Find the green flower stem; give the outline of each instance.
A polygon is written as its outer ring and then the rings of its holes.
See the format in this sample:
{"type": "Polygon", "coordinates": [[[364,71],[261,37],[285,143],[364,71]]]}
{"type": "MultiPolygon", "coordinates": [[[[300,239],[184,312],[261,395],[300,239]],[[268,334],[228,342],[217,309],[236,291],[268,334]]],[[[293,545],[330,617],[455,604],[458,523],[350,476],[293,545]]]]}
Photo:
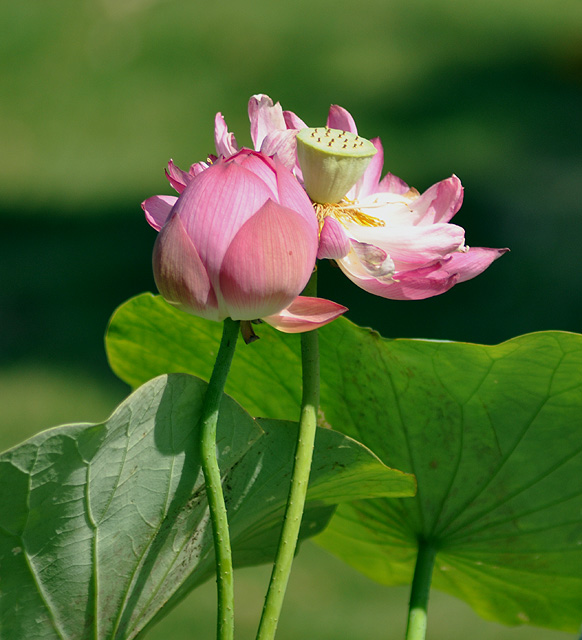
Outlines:
{"type": "MultiPolygon", "coordinates": [[[[295,460],[281,536],[268,590],[257,635],[257,640],[272,640],[275,636],[298,539],[305,503],[312,460],[316,430],[319,401],[319,355],[317,330],[301,334],[301,341],[303,390],[298,439],[295,452],[295,460]]],[[[316,274],[314,273],[304,292],[307,295],[315,295],[316,285],[316,274]]]]}
{"type": "Polygon", "coordinates": [[[200,446],[201,462],[205,480],[213,534],[216,562],[218,615],[217,620],[217,639],[222,640],[232,640],[234,636],[234,586],[232,560],[228,521],[216,451],[216,434],[219,410],[227,377],[235,350],[240,322],[227,318],[224,322],[222,340],[204,400],[201,421],[201,441],[200,446]]]}
{"type": "Polygon", "coordinates": [[[426,635],[427,623],[427,613],[429,596],[433,570],[437,551],[437,547],[432,542],[424,540],[420,540],[412,586],[409,607],[408,624],[406,634],[406,640],[424,640],[426,635]]]}

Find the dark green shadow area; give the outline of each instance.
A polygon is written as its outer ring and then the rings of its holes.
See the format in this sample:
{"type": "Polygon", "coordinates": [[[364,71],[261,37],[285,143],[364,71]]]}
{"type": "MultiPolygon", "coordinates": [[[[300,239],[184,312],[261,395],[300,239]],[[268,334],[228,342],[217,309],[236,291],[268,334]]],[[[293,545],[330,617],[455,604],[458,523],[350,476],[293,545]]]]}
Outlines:
{"type": "Polygon", "coordinates": [[[59,211],[44,210],[9,212],[0,212],[3,230],[3,249],[0,255],[0,272],[4,275],[0,294],[0,350],[3,366],[22,360],[31,360],[66,365],[80,365],[93,374],[109,375],[103,345],[103,336],[110,316],[114,308],[137,291],[154,290],[150,253],[156,233],[144,222],[137,202],[134,211],[130,211],[130,205],[107,211],[105,215],[83,209],[79,216],[64,215],[59,211]]]}

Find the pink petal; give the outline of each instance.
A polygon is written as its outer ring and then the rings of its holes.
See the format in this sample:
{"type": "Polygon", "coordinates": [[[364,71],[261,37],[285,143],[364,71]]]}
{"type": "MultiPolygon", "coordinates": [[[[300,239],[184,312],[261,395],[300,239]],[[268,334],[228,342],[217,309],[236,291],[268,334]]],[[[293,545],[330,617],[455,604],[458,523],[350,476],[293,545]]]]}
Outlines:
{"type": "Polygon", "coordinates": [[[314,234],[318,234],[318,224],[312,204],[304,189],[292,173],[275,158],[274,163],[276,174],[278,198],[279,203],[286,207],[293,210],[302,216],[306,221],[314,234]]]}
{"type": "Polygon", "coordinates": [[[236,163],[252,173],[263,181],[265,185],[269,187],[273,199],[277,200],[277,184],[275,166],[274,160],[263,154],[244,148],[228,160],[231,162],[236,163]]]}
{"type": "Polygon", "coordinates": [[[229,132],[222,114],[220,112],[215,115],[215,144],[218,155],[227,158],[235,154],[238,150],[238,146],[234,134],[229,132]]]}
{"type": "Polygon", "coordinates": [[[357,134],[357,128],[354,119],[348,111],[337,105],[332,105],[329,110],[327,122],[327,127],[347,131],[357,134]]]}
{"type": "Polygon", "coordinates": [[[463,188],[460,181],[457,176],[453,175],[452,177],[441,181],[432,186],[421,195],[417,199],[413,201],[412,206],[416,219],[415,224],[426,225],[442,222],[446,223],[454,216],[461,206],[463,199],[463,188]]]}
{"type": "Polygon", "coordinates": [[[471,279],[480,274],[487,268],[498,258],[510,250],[506,248],[500,249],[477,247],[472,247],[468,251],[464,252],[455,253],[442,264],[442,270],[458,277],[458,282],[462,282],[471,279]]]}
{"type": "Polygon", "coordinates": [[[178,168],[173,162],[171,159],[166,170],[166,175],[170,183],[174,189],[180,193],[183,191],[187,184],[191,181],[192,177],[190,174],[178,168]]]}
{"type": "MultiPolygon", "coordinates": [[[[192,164],[189,170],[189,174],[192,178],[196,176],[203,171],[207,169],[210,165],[208,162],[200,162],[192,164]]],[[[210,157],[216,159],[215,155],[210,157]]]]}
{"type": "Polygon", "coordinates": [[[473,248],[466,252],[459,252],[444,260],[432,266],[419,269],[395,273],[393,282],[384,282],[372,277],[362,277],[349,271],[342,262],[337,262],[348,278],[363,289],[375,295],[390,299],[401,300],[418,300],[439,295],[447,291],[456,284],[474,277],[482,272],[496,259],[508,251],[507,249],[473,248]]]}
{"type": "Polygon", "coordinates": [[[401,179],[391,173],[387,173],[383,179],[380,182],[378,186],[377,192],[388,193],[394,193],[398,194],[403,195],[410,191],[410,187],[401,179]]]}
{"type": "Polygon", "coordinates": [[[317,257],[319,259],[339,259],[345,257],[349,252],[351,248],[351,243],[342,226],[338,221],[330,217],[326,217],[320,234],[320,242],[317,257]]]}
{"type": "Polygon", "coordinates": [[[352,248],[366,273],[378,278],[393,275],[395,268],[394,263],[388,254],[380,248],[370,244],[356,242],[352,240],[352,248]]]}
{"type": "Polygon", "coordinates": [[[358,241],[376,246],[386,251],[395,263],[398,269],[415,268],[443,259],[463,246],[464,240],[464,230],[459,226],[452,224],[435,224],[427,226],[388,225],[384,227],[356,227],[352,224],[348,229],[348,234],[358,241]]]}
{"type": "Polygon", "coordinates": [[[308,125],[302,120],[294,113],[290,111],[283,111],[284,120],[288,129],[295,129],[299,130],[304,128],[308,128],[308,125]]]}
{"type": "Polygon", "coordinates": [[[256,150],[260,149],[264,138],[270,133],[275,130],[286,130],[285,118],[284,120],[282,109],[279,103],[273,104],[272,100],[269,96],[262,94],[258,94],[251,97],[248,106],[248,112],[251,125],[251,137],[256,150]]]}
{"type": "Polygon", "coordinates": [[[302,217],[294,211],[268,200],[241,228],[232,241],[224,257],[220,274],[220,290],[230,315],[234,319],[250,320],[273,314],[288,306],[304,287],[310,277],[315,264],[317,245],[317,236],[302,217]]]}
{"type": "Polygon", "coordinates": [[[361,199],[373,193],[377,193],[384,161],[383,147],[379,138],[375,138],[370,140],[378,152],[372,158],[364,174],[353,188],[353,198],[351,189],[348,197],[352,199],[361,199]]]}
{"type": "Polygon", "coordinates": [[[363,277],[357,276],[345,269],[342,262],[337,262],[349,279],[365,291],[381,297],[397,300],[418,300],[442,294],[456,284],[458,277],[444,272],[439,269],[439,265],[396,274],[393,281],[385,282],[372,277],[363,277]]]}
{"type": "Polygon", "coordinates": [[[155,281],[159,291],[170,304],[189,313],[213,320],[219,320],[217,300],[206,271],[197,251],[187,234],[178,215],[173,215],[164,226],[157,237],[153,252],[153,268],[155,281]]]}
{"type": "Polygon", "coordinates": [[[334,302],[325,299],[301,296],[298,296],[287,308],[276,314],[261,318],[265,321],[279,330],[286,333],[299,333],[316,329],[334,320],[348,310],[347,308],[334,302]]]}
{"type": "Polygon", "coordinates": [[[296,146],[296,130],[277,130],[268,134],[264,139],[261,146],[260,151],[266,155],[270,156],[274,156],[291,171],[295,168],[297,163],[296,146]]]}
{"type": "Polygon", "coordinates": [[[261,178],[236,162],[230,161],[238,156],[234,156],[230,160],[217,162],[195,178],[182,193],[175,205],[174,212],[181,217],[185,229],[195,246],[206,268],[213,285],[217,286],[217,280],[224,255],[234,237],[247,220],[274,194],[261,178]]]}
{"type": "Polygon", "coordinates": [[[146,220],[152,227],[158,231],[162,228],[169,216],[173,206],[178,199],[174,196],[154,196],[147,199],[140,204],[145,213],[146,220]]]}

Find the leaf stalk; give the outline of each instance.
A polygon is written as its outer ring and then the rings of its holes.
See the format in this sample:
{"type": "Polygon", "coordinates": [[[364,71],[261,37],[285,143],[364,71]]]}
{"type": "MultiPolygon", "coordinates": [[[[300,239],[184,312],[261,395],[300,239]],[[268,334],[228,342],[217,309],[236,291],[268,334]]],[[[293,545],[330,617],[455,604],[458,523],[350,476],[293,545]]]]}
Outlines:
{"type": "Polygon", "coordinates": [[[405,640],[424,640],[426,635],[428,602],[430,593],[430,589],[434,564],[437,552],[437,547],[432,541],[421,539],[420,538],[409,604],[408,621],[405,640]]]}

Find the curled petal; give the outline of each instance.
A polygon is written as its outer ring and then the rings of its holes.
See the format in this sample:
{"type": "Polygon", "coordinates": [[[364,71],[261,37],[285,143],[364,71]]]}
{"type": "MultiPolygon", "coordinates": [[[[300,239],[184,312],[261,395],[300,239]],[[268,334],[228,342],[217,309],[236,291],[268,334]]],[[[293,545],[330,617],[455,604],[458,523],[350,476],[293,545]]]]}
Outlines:
{"type": "Polygon", "coordinates": [[[392,282],[384,282],[378,279],[359,275],[350,270],[342,260],[338,263],[343,272],[356,284],[370,293],[386,298],[398,300],[418,300],[442,294],[458,283],[472,278],[480,274],[496,259],[508,251],[507,249],[472,248],[468,251],[456,253],[433,266],[402,272],[396,273],[392,282]]]}
{"type": "Polygon", "coordinates": [[[277,130],[268,134],[264,139],[261,146],[260,151],[269,156],[276,156],[278,160],[290,170],[294,169],[297,162],[296,139],[296,130],[277,130]]]}
{"type": "Polygon", "coordinates": [[[444,293],[458,282],[457,276],[441,271],[438,265],[395,274],[394,279],[385,281],[369,276],[360,276],[345,268],[343,261],[337,262],[347,277],[358,286],[368,292],[381,297],[397,300],[419,300],[438,295],[444,293]]]}
{"type": "Polygon", "coordinates": [[[463,199],[463,188],[458,177],[454,175],[449,178],[441,181],[432,186],[421,195],[415,199],[412,206],[414,213],[415,224],[424,225],[431,225],[437,223],[447,223],[457,212],[461,206],[463,199]]]}
{"type": "Polygon", "coordinates": [[[238,150],[238,146],[234,134],[229,132],[222,114],[220,112],[215,115],[215,144],[218,155],[227,158],[235,154],[238,150]]]}
{"type": "Polygon", "coordinates": [[[366,170],[363,175],[353,188],[348,194],[348,199],[354,199],[363,198],[378,191],[378,187],[380,180],[384,160],[383,147],[379,138],[375,138],[370,140],[376,149],[376,153],[372,158],[366,170]]]}
{"type": "Polygon", "coordinates": [[[459,282],[463,282],[472,278],[480,274],[491,265],[491,263],[510,250],[506,248],[498,249],[493,248],[473,247],[468,250],[469,251],[456,253],[442,263],[442,270],[457,277],[459,282]]]}
{"type": "Polygon", "coordinates": [[[154,196],[147,199],[140,204],[145,213],[146,220],[152,227],[158,231],[162,228],[169,216],[173,206],[178,199],[174,196],[154,196]]]}
{"type": "Polygon", "coordinates": [[[219,315],[216,296],[199,255],[187,234],[178,215],[172,215],[160,232],[156,240],[153,253],[153,268],[155,281],[159,291],[169,303],[186,312],[209,319],[216,320],[222,319],[219,315]]]}
{"type": "Polygon", "coordinates": [[[220,274],[220,291],[232,319],[250,320],[271,315],[288,306],[307,283],[314,267],[317,248],[317,235],[299,214],[269,199],[241,228],[232,241],[224,257],[220,274]]]}
{"type": "MultiPolygon", "coordinates": [[[[211,165],[207,162],[198,162],[192,164],[189,170],[189,174],[192,178],[196,176],[203,171],[207,169],[211,165]]],[[[216,156],[208,156],[213,159],[212,161],[216,160],[216,156]]]]}
{"type": "Polygon", "coordinates": [[[361,227],[354,229],[355,225],[350,225],[348,231],[357,241],[373,245],[382,249],[389,254],[399,270],[403,268],[418,268],[442,259],[462,248],[464,243],[464,231],[461,227],[451,224],[437,224],[426,226],[410,226],[400,225],[380,227],[361,227]]]}
{"type": "Polygon", "coordinates": [[[391,277],[395,270],[394,263],[388,254],[382,249],[373,245],[369,244],[352,241],[352,248],[365,272],[378,278],[383,277],[391,277]]]}
{"type": "Polygon", "coordinates": [[[290,111],[283,111],[284,120],[288,129],[295,129],[299,130],[304,128],[308,128],[308,125],[300,118],[294,113],[290,111]]]}
{"type": "Polygon", "coordinates": [[[344,257],[351,251],[351,243],[342,226],[338,221],[331,217],[326,217],[320,233],[320,242],[317,257],[320,259],[339,259],[344,257]]]}
{"type": "Polygon", "coordinates": [[[279,103],[273,104],[272,100],[269,96],[262,94],[256,94],[249,99],[248,110],[249,117],[251,124],[251,137],[256,150],[260,149],[264,139],[271,132],[277,130],[283,130],[287,129],[282,109],[279,103]]]}
{"type": "Polygon", "coordinates": [[[348,310],[347,308],[334,302],[325,299],[301,296],[298,296],[289,306],[278,313],[261,318],[280,331],[287,333],[299,333],[316,329],[334,320],[348,310]]]}
{"type": "Polygon", "coordinates": [[[410,187],[400,178],[388,172],[379,183],[376,191],[380,193],[393,193],[401,195],[407,194],[410,190],[410,187]]]}
{"type": "Polygon", "coordinates": [[[193,177],[192,175],[180,169],[170,159],[166,171],[166,175],[171,185],[178,193],[182,193],[182,192],[193,177]]]}
{"type": "Polygon", "coordinates": [[[337,105],[332,105],[329,110],[327,125],[330,128],[348,131],[357,135],[357,128],[354,120],[350,113],[345,109],[337,105]]]}

